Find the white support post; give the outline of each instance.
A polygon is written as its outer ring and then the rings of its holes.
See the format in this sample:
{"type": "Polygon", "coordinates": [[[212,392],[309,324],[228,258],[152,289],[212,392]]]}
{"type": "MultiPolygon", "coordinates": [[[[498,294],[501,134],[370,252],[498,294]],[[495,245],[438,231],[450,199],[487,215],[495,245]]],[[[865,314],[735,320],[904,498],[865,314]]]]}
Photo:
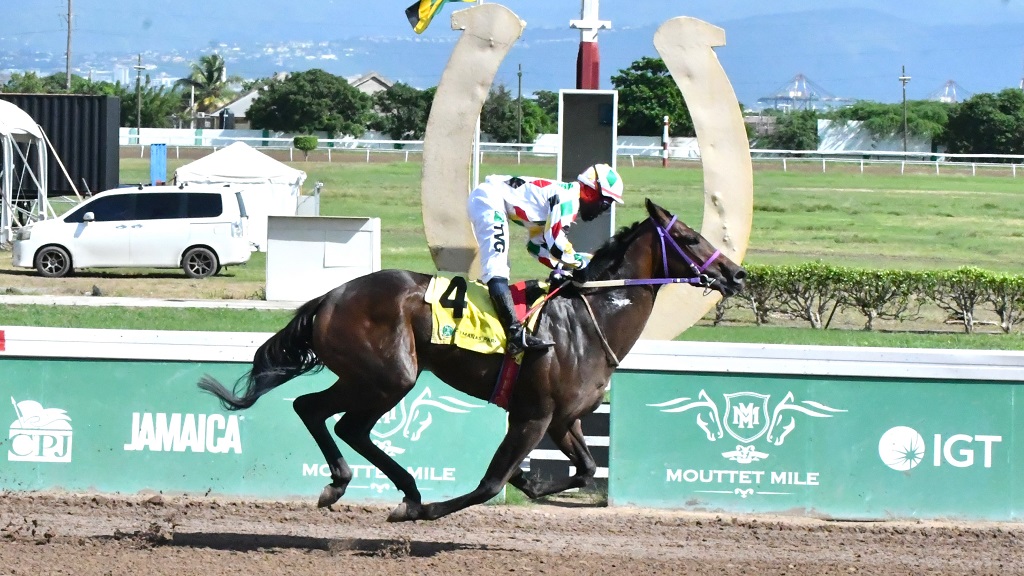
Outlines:
{"type": "Polygon", "coordinates": [[[668,164],[669,152],[669,116],[665,115],[664,117],[663,134],[663,140],[662,144],[663,148],[662,155],[662,167],[666,168],[668,164]]]}

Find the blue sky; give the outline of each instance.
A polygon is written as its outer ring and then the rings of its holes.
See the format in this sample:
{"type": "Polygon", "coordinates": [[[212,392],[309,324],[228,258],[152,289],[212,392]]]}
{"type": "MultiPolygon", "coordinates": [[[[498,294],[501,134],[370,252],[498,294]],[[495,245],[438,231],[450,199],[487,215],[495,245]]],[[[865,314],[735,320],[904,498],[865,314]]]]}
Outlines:
{"type": "MultiPolygon", "coordinates": [[[[296,2],[282,2],[278,0],[240,0],[153,2],[146,0],[73,0],[79,31],[83,36],[131,37],[137,34],[155,34],[167,23],[191,22],[195,27],[210,23],[241,27],[249,20],[279,22],[283,27],[309,16],[321,25],[319,30],[306,29],[309,34],[326,37],[338,36],[343,30],[348,35],[394,35],[410,33],[402,11],[412,0],[300,0],[296,2]]],[[[824,8],[867,8],[929,24],[986,23],[1024,20],[1024,0],[829,0],[825,2],[810,0],[775,0],[771,2],[752,0],[606,0],[600,3],[601,17],[611,20],[614,28],[658,23],[675,16],[693,16],[715,23],[758,15],[791,13],[824,8]]],[[[7,11],[0,23],[0,37],[14,34],[31,35],[35,41],[51,44],[63,42],[66,0],[25,0],[19,3],[16,11],[7,11]]],[[[513,10],[532,27],[566,27],[570,19],[579,18],[580,0],[506,0],[503,4],[513,10]]],[[[431,26],[427,34],[435,34],[447,24],[444,18],[431,26]]],[[[460,4],[451,4],[443,10],[448,13],[460,4]]]]}
{"type": "MultiPolygon", "coordinates": [[[[601,33],[602,87],[608,88],[608,77],[642,56],[655,56],[650,28],[681,14],[703,19],[726,29],[727,45],[717,52],[742,101],[747,103],[784,85],[794,74],[803,73],[834,95],[893,102],[900,97],[896,79],[903,64],[914,79],[908,87],[908,98],[923,98],[950,79],[974,93],[1017,86],[1024,75],[1024,35],[1017,32],[1024,23],[1024,0],[773,0],[604,0],[599,15],[612,23],[612,31],[601,33]],[[629,32],[646,26],[642,33],[629,32]]],[[[207,48],[220,41],[301,40],[319,42],[355,39],[361,49],[346,62],[342,58],[333,73],[351,76],[372,67],[384,75],[422,88],[435,85],[458,33],[449,29],[450,13],[464,5],[450,3],[424,34],[417,36],[410,29],[403,11],[413,0],[239,0],[154,2],[146,0],[74,0],[75,18],[74,53],[104,50],[133,55],[149,46],[187,50],[207,48]]],[[[572,87],[578,31],[570,30],[567,22],[580,16],[581,0],[506,0],[502,2],[528,23],[523,39],[513,49],[499,73],[498,81],[514,86],[518,64],[524,67],[524,92],[572,87]]],[[[68,0],[24,0],[0,20],[0,50],[14,46],[63,54],[65,38],[64,16],[68,0]]]]}

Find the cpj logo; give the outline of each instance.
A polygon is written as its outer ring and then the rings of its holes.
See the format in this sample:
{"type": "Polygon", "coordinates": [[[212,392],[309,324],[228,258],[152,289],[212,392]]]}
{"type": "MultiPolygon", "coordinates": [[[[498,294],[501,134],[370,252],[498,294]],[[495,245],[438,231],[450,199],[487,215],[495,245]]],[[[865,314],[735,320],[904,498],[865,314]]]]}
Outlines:
{"type": "Polygon", "coordinates": [[[12,397],[16,419],[10,426],[9,431],[10,448],[8,454],[8,461],[39,462],[72,462],[72,433],[71,420],[65,410],[56,408],[45,408],[38,402],[31,400],[17,401],[12,397]]]}
{"type": "MultiPolygon", "coordinates": [[[[940,434],[933,434],[931,466],[938,467],[946,464],[959,468],[971,467],[977,464],[979,456],[981,465],[985,468],[992,468],[994,444],[1002,442],[1002,437],[993,435],[974,435],[958,433],[947,436],[940,434]]],[[[881,436],[878,446],[879,457],[886,466],[897,471],[909,471],[925,461],[927,446],[924,436],[914,429],[906,426],[896,426],[888,430],[881,436]]]]}

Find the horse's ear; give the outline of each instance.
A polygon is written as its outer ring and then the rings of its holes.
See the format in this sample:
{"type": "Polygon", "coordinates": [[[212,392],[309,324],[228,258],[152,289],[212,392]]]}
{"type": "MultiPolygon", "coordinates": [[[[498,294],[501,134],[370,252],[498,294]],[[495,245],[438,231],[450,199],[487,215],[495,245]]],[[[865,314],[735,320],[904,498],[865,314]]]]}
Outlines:
{"type": "Polygon", "coordinates": [[[645,198],[645,206],[650,216],[657,221],[662,223],[666,222],[669,218],[667,211],[666,211],[648,198],[645,198]]]}

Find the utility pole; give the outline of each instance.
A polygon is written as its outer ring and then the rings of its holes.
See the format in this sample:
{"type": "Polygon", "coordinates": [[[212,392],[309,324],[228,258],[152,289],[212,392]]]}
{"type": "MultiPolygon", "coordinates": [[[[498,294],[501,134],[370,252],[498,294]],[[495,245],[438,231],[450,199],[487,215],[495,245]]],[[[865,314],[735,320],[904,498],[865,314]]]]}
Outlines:
{"type": "Polygon", "coordinates": [[[907,144],[908,138],[907,113],[906,90],[906,85],[911,79],[911,77],[906,75],[905,69],[905,65],[901,67],[901,75],[898,79],[902,84],[903,118],[903,150],[906,154],[908,148],[907,144]]]}
{"type": "Polygon", "coordinates": [[[522,67],[519,63],[518,70],[518,88],[517,107],[518,129],[518,136],[517,143],[522,144],[522,125],[523,121],[522,110],[522,67]]]}
{"type": "Polygon", "coordinates": [[[141,52],[138,56],[138,63],[134,67],[137,73],[136,86],[137,112],[136,120],[137,134],[141,134],[141,73],[144,68],[141,62],[141,52]]]}
{"type": "Polygon", "coordinates": [[[72,9],[72,0],[68,0],[68,8],[66,20],[67,24],[66,65],[66,89],[69,93],[71,90],[72,75],[71,70],[71,57],[72,27],[73,18],[72,9]]]}

